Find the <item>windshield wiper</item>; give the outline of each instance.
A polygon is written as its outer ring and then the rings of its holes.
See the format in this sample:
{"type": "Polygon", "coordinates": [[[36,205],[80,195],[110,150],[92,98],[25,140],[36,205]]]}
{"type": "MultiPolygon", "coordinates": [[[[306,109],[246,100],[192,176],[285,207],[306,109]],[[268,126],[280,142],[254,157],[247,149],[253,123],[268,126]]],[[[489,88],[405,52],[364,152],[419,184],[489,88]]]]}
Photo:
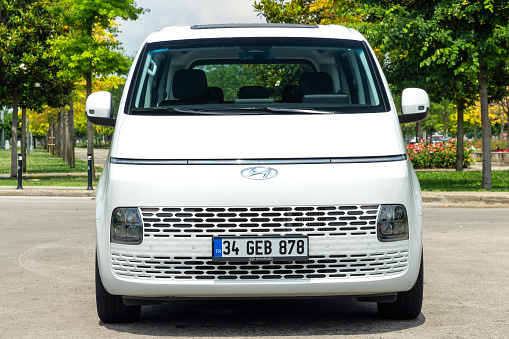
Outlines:
{"type": "Polygon", "coordinates": [[[198,115],[217,114],[217,113],[210,111],[199,109],[189,109],[169,107],[150,107],[146,108],[133,108],[130,113],[134,115],[151,114],[156,113],[159,115],[169,114],[174,115],[198,115]]]}
{"type": "Polygon", "coordinates": [[[150,107],[146,108],[133,108],[130,113],[134,115],[151,114],[157,113],[159,115],[171,114],[172,115],[222,115],[243,114],[250,115],[265,114],[269,113],[274,114],[334,114],[334,112],[328,111],[322,111],[311,108],[300,109],[290,108],[259,107],[233,107],[209,109],[193,109],[169,107],[150,107]]]}
{"type": "Polygon", "coordinates": [[[209,109],[205,111],[212,112],[225,112],[222,114],[242,114],[261,115],[269,113],[274,114],[332,114],[335,112],[327,111],[321,111],[310,108],[299,109],[291,108],[285,108],[263,107],[254,106],[252,107],[231,107],[225,108],[209,109]]]}
{"type": "Polygon", "coordinates": [[[276,113],[283,114],[287,113],[288,114],[330,114],[334,112],[316,110],[313,108],[307,108],[299,109],[289,108],[291,109],[285,108],[263,107],[258,109],[264,112],[276,113]]]}

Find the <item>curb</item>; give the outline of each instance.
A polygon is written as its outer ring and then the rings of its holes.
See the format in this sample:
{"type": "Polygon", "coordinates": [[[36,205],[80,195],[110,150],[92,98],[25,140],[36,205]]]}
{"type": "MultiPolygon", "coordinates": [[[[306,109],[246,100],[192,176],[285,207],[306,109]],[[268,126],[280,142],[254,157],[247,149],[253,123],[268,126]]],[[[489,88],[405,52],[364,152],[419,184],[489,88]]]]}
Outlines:
{"type": "MultiPolygon", "coordinates": [[[[476,204],[509,205],[509,192],[433,192],[426,191],[422,192],[422,203],[441,203],[476,204]]],[[[96,194],[96,190],[88,190],[84,187],[68,187],[34,186],[26,186],[22,189],[18,190],[13,186],[0,186],[0,196],[21,196],[44,197],[84,197],[95,198],[96,194]]]]}
{"type": "Polygon", "coordinates": [[[10,186],[0,186],[0,196],[21,196],[44,197],[86,197],[95,198],[96,192],[95,190],[88,190],[84,187],[64,187],[36,186],[26,186],[22,189],[16,189],[16,187],[10,186]]]}
{"type": "Polygon", "coordinates": [[[433,192],[423,191],[422,194],[422,199],[423,203],[449,203],[472,204],[488,204],[509,205],[509,192],[433,192]]]}

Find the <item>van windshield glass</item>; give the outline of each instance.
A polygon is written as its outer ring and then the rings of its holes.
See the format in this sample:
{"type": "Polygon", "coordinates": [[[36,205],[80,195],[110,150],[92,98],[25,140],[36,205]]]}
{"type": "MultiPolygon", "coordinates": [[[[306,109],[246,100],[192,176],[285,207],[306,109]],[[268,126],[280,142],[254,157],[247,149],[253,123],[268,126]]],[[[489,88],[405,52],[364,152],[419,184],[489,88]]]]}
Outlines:
{"type": "Polygon", "coordinates": [[[381,81],[370,55],[362,42],[335,39],[283,38],[230,38],[223,39],[189,40],[148,44],[139,60],[134,74],[136,81],[129,93],[127,113],[134,114],[154,113],[169,114],[179,109],[234,114],[244,109],[269,108],[259,112],[274,112],[298,114],[300,110],[307,112],[313,110],[326,113],[366,113],[387,111],[386,100],[380,88],[381,81]]]}

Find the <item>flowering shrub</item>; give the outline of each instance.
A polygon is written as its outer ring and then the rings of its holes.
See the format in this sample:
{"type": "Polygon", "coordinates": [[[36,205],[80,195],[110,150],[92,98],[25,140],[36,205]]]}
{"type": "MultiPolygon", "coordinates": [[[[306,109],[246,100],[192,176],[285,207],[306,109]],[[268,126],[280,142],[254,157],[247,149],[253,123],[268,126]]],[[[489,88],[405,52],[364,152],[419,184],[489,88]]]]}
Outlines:
{"type": "Polygon", "coordinates": [[[476,152],[478,151],[482,151],[482,141],[478,139],[473,139],[475,140],[469,140],[464,142],[465,147],[471,148],[472,150],[476,152]]]}
{"type": "MultiPolygon", "coordinates": [[[[454,140],[447,141],[433,144],[427,142],[408,145],[407,148],[408,155],[414,168],[456,168],[456,141],[454,140]]],[[[468,146],[464,147],[463,162],[463,167],[465,168],[470,166],[471,162],[470,154],[472,153],[472,148],[468,146]]]]}
{"type": "MultiPolygon", "coordinates": [[[[507,142],[505,141],[492,141],[491,144],[491,151],[494,152],[509,152],[509,148],[507,148],[507,142]]],[[[466,147],[472,148],[474,152],[481,152],[482,150],[482,142],[479,140],[471,140],[473,141],[468,141],[465,143],[466,147]]]]}
{"type": "Polygon", "coordinates": [[[493,141],[491,145],[492,152],[500,152],[505,153],[509,152],[509,148],[507,148],[507,141],[493,141]]]}

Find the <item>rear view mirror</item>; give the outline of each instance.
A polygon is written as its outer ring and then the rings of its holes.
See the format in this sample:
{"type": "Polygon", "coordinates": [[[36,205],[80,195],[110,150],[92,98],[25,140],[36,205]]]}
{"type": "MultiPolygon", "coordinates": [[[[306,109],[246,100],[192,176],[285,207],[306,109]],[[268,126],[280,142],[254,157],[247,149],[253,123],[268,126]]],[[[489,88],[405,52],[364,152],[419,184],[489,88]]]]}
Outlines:
{"type": "Polygon", "coordinates": [[[416,122],[423,120],[427,117],[429,113],[430,105],[429,98],[427,94],[424,90],[417,88],[407,88],[403,90],[401,103],[402,107],[402,115],[399,115],[398,117],[400,124],[416,122]]]}
{"type": "Polygon", "coordinates": [[[86,112],[88,120],[94,124],[107,127],[115,127],[116,119],[112,118],[113,114],[113,104],[112,97],[111,93],[104,91],[93,93],[87,98],[86,105],[86,112]]]}

